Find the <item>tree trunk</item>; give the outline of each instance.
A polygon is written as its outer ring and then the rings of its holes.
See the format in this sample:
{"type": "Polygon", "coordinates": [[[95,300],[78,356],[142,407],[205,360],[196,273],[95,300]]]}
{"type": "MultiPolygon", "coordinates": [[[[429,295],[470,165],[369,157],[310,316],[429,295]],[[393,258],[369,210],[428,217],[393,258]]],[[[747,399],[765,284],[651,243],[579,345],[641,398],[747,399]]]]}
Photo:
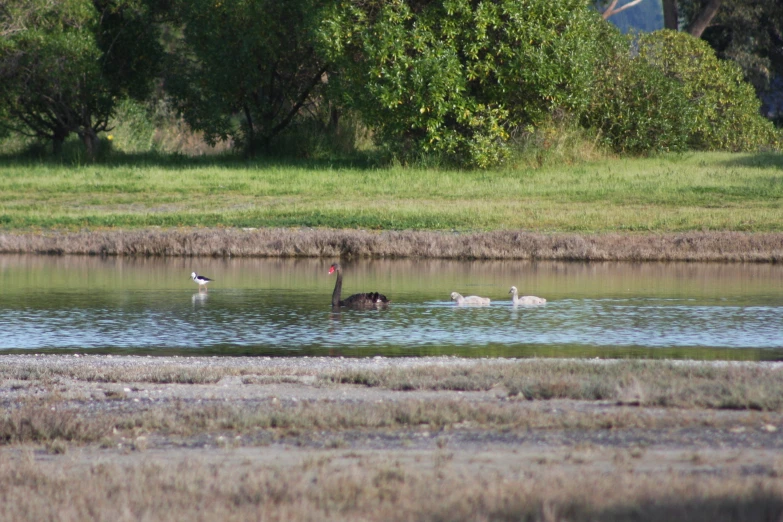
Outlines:
{"type": "Polygon", "coordinates": [[[256,155],[256,143],[257,139],[255,135],[254,123],[251,112],[248,106],[246,104],[243,109],[245,115],[247,128],[246,135],[245,154],[249,157],[254,158],[256,155]]]}
{"type": "Polygon", "coordinates": [[[327,126],[328,131],[334,133],[338,131],[339,127],[340,111],[338,107],[332,106],[330,108],[328,125],[327,126]]]}
{"type": "Polygon", "coordinates": [[[62,154],[64,142],[68,135],[68,132],[64,129],[57,129],[53,131],[52,140],[52,151],[54,156],[61,156],[62,154]]]}
{"type": "Polygon", "coordinates": [[[85,146],[87,157],[91,160],[95,158],[97,153],[98,141],[97,134],[93,128],[88,127],[78,133],[82,141],[85,146]]]}
{"type": "Polygon", "coordinates": [[[693,37],[700,38],[704,31],[709,25],[712,20],[717,13],[721,5],[721,0],[708,0],[707,2],[692,22],[688,28],[688,31],[693,37]]]}
{"type": "Polygon", "coordinates": [[[663,6],[664,28],[673,30],[677,31],[679,27],[678,17],[677,0],[663,0],[663,6]]]}

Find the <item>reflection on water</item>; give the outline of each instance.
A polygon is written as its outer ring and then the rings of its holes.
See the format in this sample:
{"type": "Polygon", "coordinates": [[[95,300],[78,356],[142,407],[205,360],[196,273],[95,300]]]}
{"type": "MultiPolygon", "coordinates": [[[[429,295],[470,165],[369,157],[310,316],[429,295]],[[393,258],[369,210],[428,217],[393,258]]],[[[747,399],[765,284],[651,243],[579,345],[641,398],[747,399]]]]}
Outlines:
{"type": "Polygon", "coordinates": [[[192,295],[191,300],[194,307],[201,306],[205,304],[208,297],[208,292],[199,292],[192,295]]]}
{"type": "Polygon", "coordinates": [[[439,260],[362,261],[344,264],[344,294],[380,291],[394,301],[388,309],[332,310],[330,300],[335,279],[327,274],[331,260],[297,259],[139,259],[82,257],[0,256],[0,351],[84,351],[133,353],[415,355],[432,353],[483,356],[585,356],[644,356],[746,358],[783,358],[783,266],[762,264],[498,262],[463,262],[439,260]],[[490,307],[456,307],[449,298],[452,291],[491,297],[490,307]],[[548,304],[537,307],[513,307],[508,291],[513,284],[522,294],[546,297],[548,304]],[[194,271],[214,278],[209,291],[200,291],[189,275],[194,271]]]}

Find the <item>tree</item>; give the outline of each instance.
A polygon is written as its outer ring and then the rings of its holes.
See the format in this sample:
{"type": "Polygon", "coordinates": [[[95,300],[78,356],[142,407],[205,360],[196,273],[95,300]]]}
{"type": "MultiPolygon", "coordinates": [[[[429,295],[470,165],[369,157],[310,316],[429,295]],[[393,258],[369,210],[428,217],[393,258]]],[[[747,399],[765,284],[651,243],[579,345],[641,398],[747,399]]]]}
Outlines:
{"type": "Polygon", "coordinates": [[[677,5],[677,0],[662,0],[662,4],[664,20],[664,29],[676,30],[675,31],[679,29],[679,19],[677,5]]]}
{"type": "Polygon", "coordinates": [[[722,0],[701,0],[698,6],[691,2],[691,6],[696,7],[692,10],[692,14],[687,25],[687,32],[696,38],[700,38],[713,19],[717,14],[722,4],[722,0]]]}
{"type": "Polygon", "coordinates": [[[384,146],[400,157],[408,159],[435,154],[457,164],[485,167],[503,161],[510,131],[542,122],[555,111],[580,113],[588,102],[595,53],[594,28],[601,17],[582,0],[498,0],[484,3],[470,0],[348,0],[326,12],[320,38],[329,58],[337,64],[345,101],[359,111],[384,146]]]}
{"type": "MultiPolygon", "coordinates": [[[[756,88],[759,93],[764,92],[776,76],[783,76],[783,4],[777,0],[723,0],[719,9],[711,19],[709,25],[698,35],[709,43],[719,57],[733,61],[741,67],[746,77],[756,88]]],[[[686,20],[695,20],[688,23],[690,28],[696,26],[704,7],[701,3],[694,0],[681,0],[681,11],[686,20]]]]}
{"type": "MultiPolygon", "coordinates": [[[[691,16],[686,20],[687,32],[696,37],[700,37],[704,31],[709,25],[720,9],[723,0],[661,0],[664,18],[664,29],[678,30],[680,26],[680,20],[679,15],[682,11],[679,4],[686,4],[691,16]]],[[[602,12],[603,19],[607,19],[632,7],[639,5],[643,0],[627,0],[625,4],[620,4],[619,0],[603,0],[602,4],[606,5],[602,12]]]]}
{"type": "Polygon", "coordinates": [[[111,85],[115,96],[126,96],[139,101],[147,100],[160,74],[163,51],[160,41],[160,20],[165,20],[168,14],[166,3],[158,0],[91,0],[99,15],[99,22],[96,32],[96,41],[101,53],[101,73],[111,85]]]}
{"type": "Polygon", "coordinates": [[[324,86],[327,78],[328,64],[316,52],[313,33],[325,1],[313,0],[222,0],[183,0],[175,4],[176,18],[184,29],[183,47],[170,56],[171,62],[166,79],[166,89],[173,95],[177,107],[192,128],[203,131],[209,143],[231,138],[245,147],[251,156],[259,145],[266,150],[274,139],[288,126],[304,107],[317,101],[317,95],[324,86]]]}
{"type": "MultiPolygon", "coordinates": [[[[117,100],[142,84],[149,78],[136,66],[141,60],[126,56],[115,60],[115,51],[121,51],[117,41],[140,41],[140,34],[123,35],[129,26],[121,21],[133,20],[144,14],[143,5],[132,0],[124,2],[76,0],[31,0],[24,2],[4,3],[0,8],[0,32],[6,36],[0,43],[0,107],[9,115],[0,124],[11,131],[52,142],[54,152],[59,153],[66,138],[73,133],[78,133],[90,157],[96,152],[97,134],[107,130],[117,100]],[[126,76],[111,73],[111,65],[123,62],[137,75],[131,82],[126,76]],[[102,24],[108,20],[116,21],[112,27],[102,24]]],[[[136,28],[149,26],[137,21],[136,28]]],[[[154,63],[154,58],[146,57],[147,62],[154,63]]]]}

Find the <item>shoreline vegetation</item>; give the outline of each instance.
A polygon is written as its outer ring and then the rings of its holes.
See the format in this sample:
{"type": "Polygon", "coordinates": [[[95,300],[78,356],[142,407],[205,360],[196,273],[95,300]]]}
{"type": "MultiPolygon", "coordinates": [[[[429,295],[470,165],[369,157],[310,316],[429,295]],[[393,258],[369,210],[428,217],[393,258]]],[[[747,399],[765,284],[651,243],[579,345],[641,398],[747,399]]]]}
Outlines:
{"type": "Polygon", "coordinates": [[[732,521],[778,520],[783,510],[783,408],[780,364],[683,361],[504,359],[469,360],[451,357],[346,359],[333,357],[169,357],[73,355],[0,355],[0,488],[4,493],[0,520],[168,520],[174,512],[178,520],[359,520],[366,521],[501,520],[732,521]]]}
{"type": "Polygon", "coordinates": [[[0,254],[94,255],[103,256],[193,256],[238,257],[411,258],[498,260],[649,261],[740,262],[777,263],[783,261],[783,233],[709,232],[601,234],[541,233],[521,231],[497,231],[468,233],[424,231],[380,231],[301,228],[191,228],[112,230],[0,232],[0,254]]]}

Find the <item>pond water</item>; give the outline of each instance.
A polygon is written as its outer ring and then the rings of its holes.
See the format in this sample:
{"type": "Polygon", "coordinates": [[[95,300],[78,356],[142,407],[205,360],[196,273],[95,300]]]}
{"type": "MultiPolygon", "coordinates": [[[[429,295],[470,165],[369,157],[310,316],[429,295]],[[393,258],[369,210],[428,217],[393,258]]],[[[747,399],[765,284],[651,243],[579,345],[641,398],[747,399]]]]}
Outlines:
{"type": "Polygon", "coordinates": [[[227,355],[336,355],[353,356],[444,355],[526,357],[665,357],[707,359],[783,359],[783,266],[767,264],[499,262],[424,260],[376,260],[344,261],[344,295],[378,290],[394,301],[386,310],[331,310],[330,300],[335,278],[327,274],[331,259],[219,259],[189,258],[153,259],[0,255],[0,353],[86,353],[227,355]],[[448,298],[452,291],[492,298],[490,307],[459,308],[448,298]],[[512,307],[508,290],[514,284],[522,294],[546,297],[549,303],[540,307],[512,307]],[[190,277],[192,270],[214,279],[206,292],[200,292],[190,277]]]}

